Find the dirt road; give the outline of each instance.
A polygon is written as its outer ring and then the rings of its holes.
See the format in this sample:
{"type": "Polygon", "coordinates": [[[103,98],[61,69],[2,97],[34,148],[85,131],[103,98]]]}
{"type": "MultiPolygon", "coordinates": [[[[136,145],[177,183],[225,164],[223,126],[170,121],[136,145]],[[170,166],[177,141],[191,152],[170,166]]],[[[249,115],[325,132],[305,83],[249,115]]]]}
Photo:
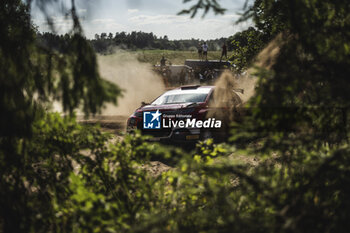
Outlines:
{"type": "Polygon", "coordinates": [[[98,116],[92,117],[88,119],[84,119],[84,117],[80,116],[77,118],[79,123],[91,125],[95,125],[98,124],[100,125],[102,130],[108,132],[112,133],[119,136],[124,135],[122,134],[126,132],[126,124],[128,117],[129,116],[115,115],[101,115],[103,116],[98,116]]]}

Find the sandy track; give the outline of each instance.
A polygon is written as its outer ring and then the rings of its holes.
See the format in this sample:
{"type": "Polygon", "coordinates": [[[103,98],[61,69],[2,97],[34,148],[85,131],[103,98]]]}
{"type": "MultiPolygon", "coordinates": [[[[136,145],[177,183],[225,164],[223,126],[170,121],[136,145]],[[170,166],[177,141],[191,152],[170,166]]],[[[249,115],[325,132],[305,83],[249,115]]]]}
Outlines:
{"type": "Polygon", "coordinates": [[[78,117],[78,122],[84,124],[90,125],[94,125],[99,124],[101,127],[103,131],[105,131],[113,133],[117,135],[120,135],[126,132],[126,124],[128,117],[129,116],[115,115],[101,115],[99,116],[91,117],[87,119],[85,119],[82,117],[78,117]]]}

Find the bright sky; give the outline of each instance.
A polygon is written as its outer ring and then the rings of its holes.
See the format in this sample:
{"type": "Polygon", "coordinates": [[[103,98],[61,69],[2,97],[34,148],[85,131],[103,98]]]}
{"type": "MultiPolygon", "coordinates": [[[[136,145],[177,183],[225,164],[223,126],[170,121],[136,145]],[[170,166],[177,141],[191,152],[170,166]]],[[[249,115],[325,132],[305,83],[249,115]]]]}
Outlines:
{"type": "MultiPolygon", "coordinates": [[[[239,17],[239,13],[241,13],[246,0],[218,0],[222,7],[227,9],[225,15],[215,15],[212,13],[208,14],[203,20],[201,12],[192,20],[189,15],[184,15],[178,16],[177,13],[197,2],[197,0],[184,4],[182,0],[76,0],[77,10],[80,16],[85,35],[89,38],[93,38],[96,33],[99,34],[103,32],[109,33],[110,32],[114,33],[123,31],[128,32],[135,31],[152,32],[158,36],[162,36],[166,35],[171,39],[188,39],[192,38],[209,39],[213,39],[223,37],[227,37],[246,28],[248,23],[237,25],[234,23],[239,17]]],[[[60,13],[60,4],[49,7],[48,13],[55,23],[57,33],[61,34],[69,31],[71,27],[71,20],[64,17],[64,14],[60,13]]],[[[46,21],[42,13],[35,7],[33,7],[32,14],[34,23],[38,26],[40,31],[50,31],[46,21]]],[[[62,0],[69,7],[70,0],[62,0]]]]}

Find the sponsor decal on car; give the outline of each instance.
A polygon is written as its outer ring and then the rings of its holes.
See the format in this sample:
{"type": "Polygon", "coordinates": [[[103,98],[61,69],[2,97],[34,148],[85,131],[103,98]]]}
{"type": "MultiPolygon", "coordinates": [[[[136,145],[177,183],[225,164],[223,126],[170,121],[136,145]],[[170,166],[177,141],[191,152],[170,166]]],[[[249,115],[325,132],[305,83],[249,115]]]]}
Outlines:
{"type": "Polygon", "coordinates": [[[143,112],[143,128],[146,129],[161,129],[161,114],[158,109],[157,111],[143,112]]]}
{"type": "Polygon", "coordinates": [[[178,116],[174,119],[171,117],[164,115],[165,116],[161,118],[162,114],[159,110],[155,111],[143,112],[143,128],[146,129],[150,129],[173,128],[208,128],[206,129],[213,128],[221,128],[222,124],[221,120],[217,120],[214,118],[209,118],[205,120],[200,120],[195,118],[191,118],[191,116],[189,115],[185,117],[178,117],[178,116]],[[176,118],[180,118],[181,119],[176,119],[176,118]]]}

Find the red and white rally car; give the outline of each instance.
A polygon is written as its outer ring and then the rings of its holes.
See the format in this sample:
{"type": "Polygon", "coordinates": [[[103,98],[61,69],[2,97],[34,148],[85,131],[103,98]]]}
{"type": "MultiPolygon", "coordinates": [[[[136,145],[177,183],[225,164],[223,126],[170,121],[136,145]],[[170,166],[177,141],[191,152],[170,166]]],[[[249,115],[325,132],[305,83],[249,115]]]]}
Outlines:
{"type": "MultiPolygon", "coordinates": [[[[152,102],[148,104],[144,104],[135,111],[129,118],[127,122],[127,131],[139,130],[144,134],[153,136],[153,140],[161,141],[182,142],[191,142],[214,137],[222,139],[227,136],[227,130],[221,119],[210,117],[211,113],[219,112],[224,113],[233,110],[228,106],[218,106],[214,104],[214,92],[219,90],[214,86],[206,86],[192,85],[190,86],[185,86],[168,91],[157,98],[152,102]]],[[[238,99],[241,104],[240,98],[235,92],[244,90],[231,90],[234,98],[238,99]]]]}

